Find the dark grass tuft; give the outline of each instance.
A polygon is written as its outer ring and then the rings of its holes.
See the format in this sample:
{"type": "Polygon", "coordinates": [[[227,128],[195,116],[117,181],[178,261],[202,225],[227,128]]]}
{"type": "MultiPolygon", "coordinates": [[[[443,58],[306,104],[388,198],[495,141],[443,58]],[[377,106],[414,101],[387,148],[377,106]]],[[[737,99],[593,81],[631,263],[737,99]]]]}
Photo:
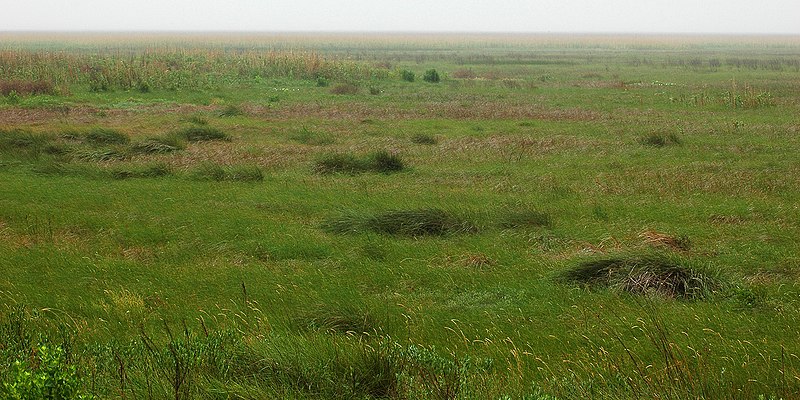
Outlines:
{"type": "Polygon", "coordinates": [[[397,154],[393,154],[383,150],[370,153],[367,158],[367,164],[370,170],[382,173],[386,173],[397,172],[403,170],[405,166],[401,158],[397,154]]]}
{"type": "Polygon", "coordinates": [[[302,144],[318,146],[322,146],[334,143],[335,141],[333,137],[329,134],[316,132],[310,130],[303,126],[302,129],[295,133],[289,136],[289,139],[302,144]]]}
{"type": "Polygon", "coordinates": [[[640,138],[639,141],[642,145],[653,147],[662,147],[674,145],[681,145],[682,141],[678,135],[674,133],[667,134],[659,133],[653,133],[646,136],[640,138]]]}
{"type": "Polygon", "coordinates": [[[334,218],[328,219],[323,225],[323,229],[332,233],[350,233],[373,232],[392,235],[407,236],[441,236],[458,233],[473,232],[477,230],[475,225],[446,211],[438,209],[418,209],[414,210],[393,210],[371,215],[367,215],[352,213],[346,213],[334,218]]]}
{"type": "Polygon", "coordinates": [[[229,141],[230,139],[229,135],[216,128],[205,126],[194,126],[183,129],[179,132],[179,136],[190,142],[213,141],[229,141]]]}
{"type": "Polygon", "coordinates": [[[119,145],[128,144],[130,141],[130,136],[113,129],[101,128],[95,128],[85,134],[84,138],[87,143],[97,146],[110,145],[119,145]]]}
{"type": "Polygon", "coordinates": [[[512,209],[504,212],[500,219],[499,224],[501,228],[509,229],[539,227],[550,227],[552,223],[552,219],[550,215],[546,213],[531,209],[512,209]]]}
{"type": "Polygon", "coordinates": [[[434,145],[438,143],[437,138],[432,135],[427,134],[423,134],[419,133],[421,134],[416,134],[411,137],[411,141],[416,144],[430,145],[434,145]]]}
{"type": "Polygon", "coordinates": [[[221,117],[232,117],[244,115],[244,111],[239,107],[234,105],[228,105],[220,111],[218,115],[221,117]]]}
{"type": "Polygon", "coordinates": [[[381,150],[366,155],[362,157],[358,157],[354,155],[337,153],[324,155],[318,158],[313,167],[314,172],[321,174],[330,174],[339,173],[354,174],[366,172],[390,173],[394,172],[398,172],[404,169],[405,165],[402,160],[398,155],[381,150]]]}
{"type": "Polygon", "coordinates": [[[651,254],[596,258],[583,261],[562,273],[560,278],[565,281],[600,287],[609,287],[636,294],[656,293],[667,297],[687,299],[700,299],[706,297],[720,286],[718,279],[704,272],[693,267],[683,259],[655,253],[651,254]]]}

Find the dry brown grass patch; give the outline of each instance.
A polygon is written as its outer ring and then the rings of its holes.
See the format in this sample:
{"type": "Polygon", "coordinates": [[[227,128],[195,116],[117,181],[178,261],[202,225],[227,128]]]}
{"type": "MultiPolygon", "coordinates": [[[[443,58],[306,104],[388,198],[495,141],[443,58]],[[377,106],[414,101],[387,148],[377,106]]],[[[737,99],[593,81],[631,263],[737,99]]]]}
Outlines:
{"type": "Polygon", "coordinates": [[[643,240],[644,244],[655,247],[666,248],[675,251],[686,251],[690,250],[691,246],[690,240],[685,236],[674,236],[652,230],[646,230],[638,234],[638,237],[643,240]]]}

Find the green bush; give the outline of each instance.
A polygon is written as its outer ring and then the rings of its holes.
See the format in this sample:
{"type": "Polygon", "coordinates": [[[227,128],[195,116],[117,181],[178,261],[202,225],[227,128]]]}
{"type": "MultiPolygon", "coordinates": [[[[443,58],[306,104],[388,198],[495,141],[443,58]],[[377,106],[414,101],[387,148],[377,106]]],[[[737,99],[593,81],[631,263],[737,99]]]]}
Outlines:
{"type": "Polygon", "coordinates": [[[413,71],[407,70],[402,70],[401,73],[401,79],[404,81],[410,82],[414,82],[416,77],[415,73],[413,71]]]}
{"type": "Polygon", "coordinates": [[[432,83],[436,83],[440,82],[440,77],[438,72],[434,69],[430,69],[425,72],[423,79],[426,82],[432,83]]]}
{"type": "Polygon", "coordinates": [[[45,345],[41,345],[36,348],[35,359],[16,360],[11,366],[10,376],[0,388],[0,393],[4,399],[26,400],[41,399],[65,400],[80,399],[90,399],[94,397],[82,392],[82,381],[78,375],[76,366],[69,364],[64,350],[60,347],[52,347],[45,345]]]}

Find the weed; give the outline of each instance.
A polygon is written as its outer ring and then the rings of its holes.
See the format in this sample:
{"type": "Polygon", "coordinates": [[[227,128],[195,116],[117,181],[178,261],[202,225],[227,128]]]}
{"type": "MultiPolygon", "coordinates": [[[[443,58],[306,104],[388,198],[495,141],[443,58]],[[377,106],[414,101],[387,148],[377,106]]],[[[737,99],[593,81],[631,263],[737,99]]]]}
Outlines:
{"type": "Polygon", "coordinates": [[[693,267],[684,259],[654,253],[650,254],[598,258],[583,261],[564,272],[561,277],[567,281],[594,286],[610,287],[635,294],[657,293],[664,296],[687,299],[696,299],[705,297],[711,293],[719,287],[719,280],[693,267]]]}
{"type": "Polygon", "coordinates": [[[426,82],[433,83],[439,83],[440,81],[440,76],[438,72],[434,69],[430,69],[425,72],[423,76],[423,80],[426,82]]]}
{"type": "Polygon", "coordinates": [[[329,86],[329,81],[324,77],[321,76],[316,79],[316,86],[319,87],[325,87],[329,86]]]}
{"type": "Polygon", "coordinates": [[[181,137],[190,142],[213,141],[230,141],[230,136],[216,128],[207,126],[192,126],[182,130],[177,134],[181,137]]]}
{"type": "Polygon", "coordinates": [[[4,398],[13,399],[90,399],[94,397],[81,391],[82,384],[81,379],[78,375],[76,366],[69,363],[65,352],[61,347],[55,346],[41,345],[36,348],[35,355],[32,360],[17,360],[12,364],[10,379],[2,384],[0,391],[4,398]]]}
{"type": "Polygon", "coordinates": [[[383,92],[382,91],[380,88],[371,86],[370,85],[369,90],[370,95],[379,95],[383,92]]]}

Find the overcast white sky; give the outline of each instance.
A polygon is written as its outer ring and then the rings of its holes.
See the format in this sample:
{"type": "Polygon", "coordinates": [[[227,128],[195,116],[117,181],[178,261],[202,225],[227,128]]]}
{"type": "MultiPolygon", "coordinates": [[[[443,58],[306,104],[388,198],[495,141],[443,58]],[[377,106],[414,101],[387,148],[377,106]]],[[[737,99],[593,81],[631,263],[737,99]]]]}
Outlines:
{"type": "Polygon", "coordinates": [[[703,33],[800,33],[800,0],[495,0],[220,0],[0,0],[0,31],[34,30],[191,31],[434,31],[525,32],[606,32],[703,33]]]}

